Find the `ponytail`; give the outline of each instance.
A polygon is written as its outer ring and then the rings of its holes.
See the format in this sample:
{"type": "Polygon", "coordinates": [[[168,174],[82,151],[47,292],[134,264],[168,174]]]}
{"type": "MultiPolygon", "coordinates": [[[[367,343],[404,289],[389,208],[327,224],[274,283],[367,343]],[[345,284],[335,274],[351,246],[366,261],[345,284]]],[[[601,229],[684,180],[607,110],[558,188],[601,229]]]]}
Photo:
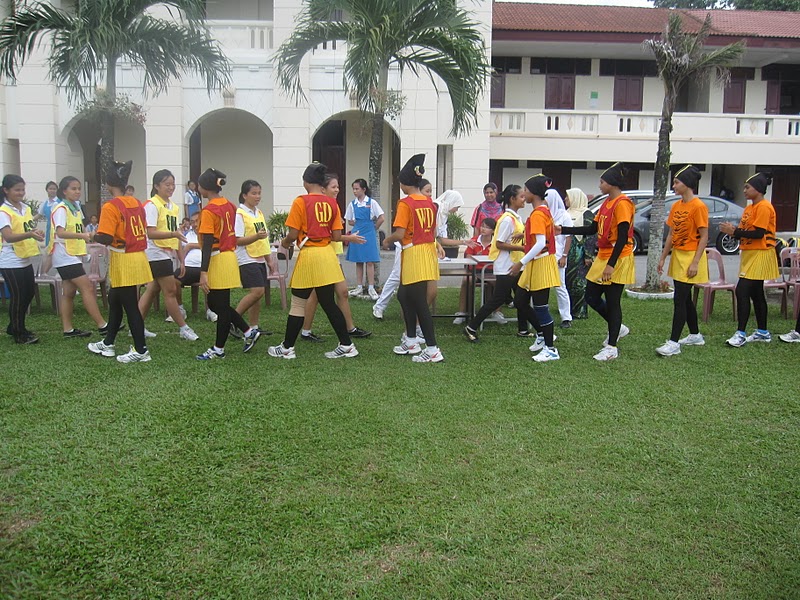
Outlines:
{"type": "Polygon", "coordinates": [[[521,186],[514,184],[509,184],[503,191],[500,198],[501,204],[504,209],[509,208],[511,199],[515,197],[519,192],[522,189],[521,186]]]}

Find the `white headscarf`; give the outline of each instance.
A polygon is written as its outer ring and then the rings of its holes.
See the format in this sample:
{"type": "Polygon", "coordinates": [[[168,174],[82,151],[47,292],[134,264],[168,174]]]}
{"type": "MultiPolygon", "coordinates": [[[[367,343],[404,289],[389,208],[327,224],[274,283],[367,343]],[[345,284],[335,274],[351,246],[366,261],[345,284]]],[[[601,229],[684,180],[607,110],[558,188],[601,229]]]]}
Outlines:
{"type": "Polygon", "coordinates": [[[581,227],[583,220],[583,216],[588,207],[588,196],[579,188],[572,188],[567,190],[567,196],[569,200],[569,205],[568,212],[574,223],[581,227]]]}
{"type": "Polygon", "coordinates": [[[462,196],[458,191],[452,190],[448,190],[433,201],[438,205],[437,218],[437,230],[441,231],[443,227],[446,232],[447,218],[453,208],[460,208],[465,204],[462,196]]]}

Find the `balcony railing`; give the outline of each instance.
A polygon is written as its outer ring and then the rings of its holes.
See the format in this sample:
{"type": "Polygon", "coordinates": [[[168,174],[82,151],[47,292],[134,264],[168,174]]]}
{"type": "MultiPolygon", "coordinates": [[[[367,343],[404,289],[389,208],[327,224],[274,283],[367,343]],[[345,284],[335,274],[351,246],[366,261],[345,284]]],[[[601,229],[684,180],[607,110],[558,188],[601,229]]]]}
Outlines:
{"type": "Polygon", "coordinates": [[[269,21],[208,20],[207,23],[213,36],[226,51],[272,51],[274,47],[273,28],[273,23],[269,21]]]}
{"type": "MultiPolygon", "coordinates": [[[[661,114],[600,111],[492,109],[491,114],[491,130],[493,136],[545,136],[555,134],[565,137],[584,138],[629,139],[658,139],[661,114]]],[[[800,143],[800,117],[784,115],[742,115],[694,113],[676,113],[673,118],[673,139],[715,140],[758,139],[800,143]]]]}

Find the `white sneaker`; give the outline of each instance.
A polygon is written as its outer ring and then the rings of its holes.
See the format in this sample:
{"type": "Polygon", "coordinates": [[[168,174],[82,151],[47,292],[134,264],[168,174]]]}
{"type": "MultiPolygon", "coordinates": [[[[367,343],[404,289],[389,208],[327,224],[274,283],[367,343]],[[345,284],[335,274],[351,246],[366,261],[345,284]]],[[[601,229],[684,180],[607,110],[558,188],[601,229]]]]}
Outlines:
{"type": "Polygon", "coordinates": [[[382,320],[384,317],[384,311],[376,307],[373,307],[373,311],[372,312],[375,319],[382,320]]]}
{"type": "Polygon", "coordinates": [[[325,357],[330,359],[343,358],[350,358],[358,356],[359,353],[354,344],[346,346],[340,344],[332,351],[325,353],[325,357]]]}
{"type": "Polygon", "coordinates": [[[485,320],[495,322],[499,324],[507,324],[508,322],[500,310],[496,311],[485,320]]]}
{"type": "Polygon", "coordinates": [[[348,294],[351,297],[356,297],[361,295],[363,291],[362,285],[361,287],[360,285],[355,288],[349,291],[348,294]]]}
{"type": "Polygon", "coordinates": [[[224,359],[225,355],[224,351],[220,352],[216,352],[213,347],[208,349],[202,353],[196,356],[196,359],[202,361],[208,361],[218,359],[224,359]]]}
{"type": "Polygon", "coordinates": [[[426,349],[416,356],[412,356],[412,361],[418,363],[440,362],[444,360],[443,353],[439,350],[432,352],[426,349]]]}
{"type": "Polygon", "coordinates": [[[168,323],[174,323],[174,319],[170,316],[169,315],[165,318],[165,322],[168,323]]]}
{"type": "Polygon", "coordinates": [[[764,333],[762,333],[757,330],[747,337],[747,342],[757,342],[770,343],[772,340],[771,335],[768,331],[764,333]]]}
{"type": "Polygon", "coordinates": [[[185,328],[181,328],[179,332],[179,336],[183,339],[190,341],[195,341],[199,339],[199,337],[190,327],[186,326],[185,328]]]}
{"type": "Polygon", "coordinates": [[[747,343],[748,339],[745,335],[738,331],[737,330],[732,337],[725,341],[727,345],[734,347],[741,347],[747,343]]]}
{"type": "Polygon", "coordinates": [[[418,325],[417,324],[415,332],[417,337],[420,338],[424,338],[424,336],[421,327],[418,325]]]}
{"type": "MultiPolygon", "coordinates": [[[[158,335],[157,334],[152,332],[145,328],[144,330],[144,334],[145,338],[154,338],[158,335]]],[[[130,330],[128,333],[129,337],[132,337],[132,333],[130,330]]]]}
{"type": "Polygon", "coordinates": [[[695,334],[691,334],[679,340],[678,344],[682,346],[704,346],[705,344],[704,336],[699,333],[695,334]]]}
{"type": "Polygon", "coordinates": [[[406,338],[400,345],[393,348],[393,352],[398,355],[412,355],[419,354],[423,351],[419,343],[409,343],[406,338]]]}
{"type": "Polygon", "coordinates": [[[378,300],[380,296],[379,295],[374,288],[369,288],[368,290],[368,294],[370,298],[374,301],[378,300]]]}
{"type": "MultiPolygon", "coordinates": [[[[622,324],[618,335],[618,341],[623,338],[627,336],[630,332],[630,330],[626,325],[622,324]]],[[[602,345],[608,345],[609,341],[609,337],[607,335],[602,345]]]]}
{"type": "Polygon", "coordinates": [[[114,345],[107,345],[102,341],[92,343],[88,343],[87,347],[91,352],[107,357],[115,357],[115,349],[114,345]]]}
{"type": "Polygon", "coordinates": [[[785,334],[779,335],[780,340],[789,343],[793,343],[800,342],[800,333],[794,330],[793,330],[785,334]]]}
{"type": "Polygon", "coordinates": [[[657,353],[662,356],[672,356],[677,355],[681,353],[681,348],[679,342],[675,342],[671,340],[667,340],[664,344],[656,349],[657,353]]]}
{"type": "Polygon", "coordinates": [[[545,347],[545,343],[543,335],[537,335],[535,342],[528,349],[532,352],[537,352],[541,350],[545,347]]]}
{"type": "Polygon", "coordinates": [[[186,319],[187,315],[187,313],[183,305],[179,305],[179,310],[183,318],[186,319]]]}
{"type": "Polygon", "coordinates": [[[294,347],[286,349],[282,344],[268,347],[267,351],[268,355],[274,357],[278,358],[291,359],[295,359],[296,357],[295,351],[294,347]]]}
{"type": "Polygon", "coordinates": [[[211,322],[216,322],[218,319],[218,315],[209,309],[207,309],[206,312],[206,319],[211,322]]]}
{"type": "Polygon", "coordinates": [[[462,312],[460,311],[455,313],[456,317],[453,321],[453,324],[460,325],[465,323],[466,321],[465,317],[467,317],[468,316],[466,312],[462,312]]]}
{"type": "Polygon", "coordinates": [[[597,354],[593,358],[598,361],[609,361],[618,358],[619,354],[617,348],[612,346],[604,346],[602,350],[597,354]]]}
{"type": "Polygon", "coordinates": [[[544,347],[539,353],[531,358],[537,362],[545,362],[559,360],[560,356],[557,349],[553,348],[544,347]]]}
{"type": "Polygon", "coordinates": [[[128,353],[121,355],[117,356],[116,360],[121,363],[126,363],[147,362],[151,361],[151,357],[149,351],[147,350],[143,353],[139,353],[131,346],[128,353]]]}

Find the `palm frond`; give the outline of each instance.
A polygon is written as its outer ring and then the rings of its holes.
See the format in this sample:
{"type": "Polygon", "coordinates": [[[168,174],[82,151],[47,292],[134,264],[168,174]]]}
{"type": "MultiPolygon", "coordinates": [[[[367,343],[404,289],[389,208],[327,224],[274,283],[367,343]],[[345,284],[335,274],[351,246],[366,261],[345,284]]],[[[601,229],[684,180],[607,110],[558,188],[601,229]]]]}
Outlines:
{"type": "Polygon", "coordinates": [[[78,28],[78,19],[48,4],[39,4],[29,7],[23,7],[0,23],[0,72],[12,79],[16,78],[17,69],[26,62],[30,55],[40,42],[43,35],[56,31],[71,31],[78,28]]]}

